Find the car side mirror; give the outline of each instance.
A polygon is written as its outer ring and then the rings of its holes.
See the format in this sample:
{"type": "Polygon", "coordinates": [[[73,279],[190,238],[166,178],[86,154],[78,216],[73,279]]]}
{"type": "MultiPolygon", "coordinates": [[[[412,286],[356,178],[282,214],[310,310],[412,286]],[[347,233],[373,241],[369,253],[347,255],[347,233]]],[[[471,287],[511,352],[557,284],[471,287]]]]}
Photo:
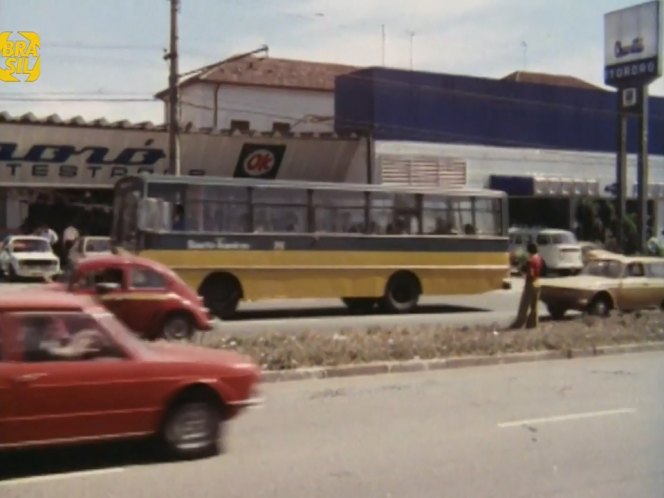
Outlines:
{"type": "Polygon", "coordinates": [[[102,295],[110,292],[115,291],[120,289],[120,285],[116,283],[106,282],[100,282],[102,283],[97,283],[95,287],[97,292],[97,293],[102,295]]]}

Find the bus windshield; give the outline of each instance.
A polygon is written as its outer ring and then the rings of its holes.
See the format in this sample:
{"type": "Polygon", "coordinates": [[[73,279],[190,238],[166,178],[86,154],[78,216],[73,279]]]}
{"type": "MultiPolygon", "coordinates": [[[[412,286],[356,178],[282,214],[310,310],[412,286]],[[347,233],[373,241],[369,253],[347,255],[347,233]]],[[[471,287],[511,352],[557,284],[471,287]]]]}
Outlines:
{"type": "Polygon", "coordinates": [[[115,184],[114,195],[113,220],[111,235],[111,240],[112,244],[130,250],[136,249],[138,240],[138,208],[144,185],[142,179],[138,177],[124,177],[115,184]]]}

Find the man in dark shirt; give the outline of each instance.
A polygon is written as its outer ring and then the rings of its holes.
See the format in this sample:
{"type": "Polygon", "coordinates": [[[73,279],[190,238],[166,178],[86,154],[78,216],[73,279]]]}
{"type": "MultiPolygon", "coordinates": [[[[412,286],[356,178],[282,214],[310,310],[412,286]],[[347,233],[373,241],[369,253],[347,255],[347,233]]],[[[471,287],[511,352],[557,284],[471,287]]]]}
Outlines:
{"type": "Polygon", "coordinates": [[[538,253],[538,249],[535,243],[531,242],[527,245],[528,258],[524,266],[525,276],[525,281],[516,320],[512,324],[511,328],[521,328],[525,327],[530,329],[538,327],[538,304],[540,293],[540,286],[539,281],[542,269],[542,258],[538,253]]]}

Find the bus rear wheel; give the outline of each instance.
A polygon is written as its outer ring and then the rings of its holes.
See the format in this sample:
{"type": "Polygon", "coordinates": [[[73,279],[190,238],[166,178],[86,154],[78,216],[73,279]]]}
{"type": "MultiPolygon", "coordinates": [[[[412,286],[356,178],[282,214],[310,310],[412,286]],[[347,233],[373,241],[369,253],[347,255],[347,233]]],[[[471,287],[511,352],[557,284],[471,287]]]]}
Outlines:
{"type": "Polygon", "coordinates": [[[344,303],[351,312],[358,313],[368,313],[372,311],[377,303],[377,299],[373,298],[359,297],[350,297],[342,299],[344,303]]]}
{"type": "Polygon", "coordinates": [[[200,287],[199,293],[203,298],[205,306],[210,310],[212,314],[221,319],[231,317],[235,312],[242,296],[242,292],[239,281],[232,274],[214,274],[207,277],[203,282],[200,287]]]}
{"type": "Polygon", "coordinates": [[[381,301],[381,307],[386,311],[392,313],[406,313],[412,311],[417,305],[421,292],[421,288],[420,283],[416,276],[409,272],[399,272],[391,277],[386,287],[385,293],[381,301]]]}

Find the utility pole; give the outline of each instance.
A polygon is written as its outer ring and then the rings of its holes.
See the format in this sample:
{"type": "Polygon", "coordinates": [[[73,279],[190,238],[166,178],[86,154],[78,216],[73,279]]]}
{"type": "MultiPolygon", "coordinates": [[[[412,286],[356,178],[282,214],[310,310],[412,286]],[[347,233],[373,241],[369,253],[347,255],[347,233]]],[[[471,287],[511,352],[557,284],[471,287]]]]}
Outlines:
{"type": "Polygon", "coordinates": [[[177,19],[180,0],[170,0],[170,50],[166,57],[170,62],[169,83],[169,124],[168,128],[169,132],[169,173],[180,176],[179,118],[178,74],[178,28],[177,19]]]}
{"type": "Polygon", "coordinates": [[[410,69],[412,72],[414,65],[414,52],[413,54],[414,45],[413,47],[414,41],[415,31],[409,31],[410,43],[410,69]]]}

